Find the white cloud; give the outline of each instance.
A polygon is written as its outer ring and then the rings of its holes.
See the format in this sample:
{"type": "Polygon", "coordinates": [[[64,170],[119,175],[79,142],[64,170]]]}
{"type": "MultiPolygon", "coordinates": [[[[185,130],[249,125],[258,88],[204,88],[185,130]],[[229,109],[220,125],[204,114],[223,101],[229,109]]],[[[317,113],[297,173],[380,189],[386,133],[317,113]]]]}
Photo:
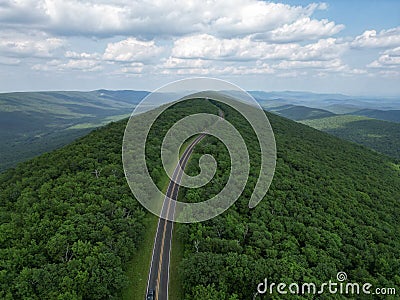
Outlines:
{"type": "Polygon", "coordinates": [[[45,63],[32,65],[32,69],[38,71],[66,71],[70,70],[75,71],[89,72],[98,71],[103,69],[100,62],[95,60],[85,59],[72,59],[67,61],[57,60],[52,60],[45,63]]]}
{"type": "Polygon", "coordinates": [[[107,47],[103,56],[103,59],[111,61],[128,62],[133,62],[148,61],[154,59],[161,53],[163,48],[156,45],[154,41],[141,41],[134,38],[130,38],[114,43],[108,43],[107,47]]]}
{"type": "Polygon", "coordinates": [[[26,24],[24,25],[36,24],[44,21],[45,16],[44,13],[44,1],[30,0],[16,0],[12,1],[2,0],[0,3],[0,23],[7,24],[26,24]]]}
{"type": "Polygon", "coordinates": [[[293,23],[289,24],[285,24],[278,28],[271,31],[271,32],[261,35],[257,35],[254,37],[272,41],[277,42],[293,42],[300,41],[317,39],[334,35],[344,29],[344,24],[336,25],[335,22],[331,22],[326,19],[320,20],[310,19],[309,17],[305,17],[297,20],[293,23]]]}
{"type": "Polygon", "coordinates": [[[382,30],[378,34],[376,30],[366,30],[363,34],[356,37],[351,44],[352,47],[359,48],[384,48],[400,46],[400,27],[395,27],[397,28],[393,28],[386,30],[382,30]]]}
{"type": "Polygon", "coordinates": [[[201,59],[184,59],[173,57],[168,57],[170,58],[166,59],[162,65],[163,68],[170,69],[182,69],[189,68],[187,69],[197,68],[195,69],[210,67],[211,63],[210,61],[201,59]]]}
{"type": "Polygon", "coordinates": [[[197,33],[210,33],[217,36],[224,37],[242,36],[255,33],[263,33],[277,28],[285,24],[291,24],[297,20],[311,16],[317,10],[326,8],[326,4],[322,3],[318,4],[314,3],[304,6],[294,6],[257,0],[239,0],[223,1],[219,0],[201,1],[170,1],[166,0],[154,1],[123,0],[105,1],[85,0],[81,1],[75,0],[20,0],[16,1],[5,0],[0,17],[0,23],[6,26],[18,24],[35,28],[47,28],[49,32],[65,35],[103,36],[130,35],[152,38],[156,36],[178,36],[197,33]]]}
{"type": "Polygon", "coordinates": [[[317,61],[283,61],[279,63],[274,65],[273,67],[279,69],[304,69],[306,68],[311,69],[315,68],[320,69],[332,69],[337,70],[343,68],[343,64],[341,60],[339,59],[333,59],[335,60],[325,61],[321,61],[323,60],[317,61]]]}
{"type": "Polygon", "coordinates": [[[120,69],[120,70],[122,73],[137,74],[142,74],[144,70],[145,65],[142,63],[132,63],[130,64],[120,69]]]}
{"type": "Polygon", "coordinates": [[[203,59],[220,60],[230,60],[235,61],[244,60],[277,59],[300,60],[326,60],[338,57],[347,49],[347,44],[338,42],[335,38],[322,39],[317,42],[303,46],[295,43],[281,44],[274,44],[253,40],[249,37],[229,39],[220,39],[210,35],[202,34],[199,35],[184,37],[175,41],[172,51],[172,57],[194,59],[199,58],[203,59]]]}
{"type": "Polygon", "coordinates": [[[306,76],[308,74],[307,71],[300,71],[296,70],[294,71],[290,71],[277,74],[278,77],[287,78],[293,78],[301,76],[306,76]]]}
{"type": "Polygon", "coordinates": [[[57,66],[61,65],[63,63],[62,61],[57,59],[53,59],[53,60],[48,61],[45,63],[36,64],[31,67],[32,70],[39,71],[53,71],[57,70],[57,66]]]}
{"type": "Polygon", "coordinates": [[[300,18],[311,16],[316,9],[325,9],[324,4],[311,4],[307,6],[291,6],[286,4],[261,1],[240,1],[225,1],[222,7],[218,9],[209,5],[210,14],[211,18],[209,27],[214,34],[221,36],[230,37],[240,35],[244,35],[257,33],[261,33],[272,30],[284,24],[292,23],[300,18]]]}
{"type": "Polygon", "coordinates": [[[399,78],[400,74],[400,71],[392,70],[381,70],[380,72],[379,70],[379,75],[384,76],[382,77],[395,78],[399,78]]]}
{"type": "Polygon", "coordinates": [[[398,48],[391,49],[384,51],[380,57],[379,58],[368,65],[366,66],[373,68],[400,68],[400,47],[396,47],[398,48]]]}
{"type": "Polygon", "coordinates": [[[216,76],[273,74],[278,77],[315,76],[331,76],[357,74],[364,74],[366,70],[358,69],[361,62],[365,60],[361,55],[375,53],[376,60],[368,65],[371,76],[396,76],[399,67],[400,27],[380,31],[370,30],[356,37],[335,37],[345,27],[334,20],[318,19],[315,12],[329,8],[325,3],[314,3],[307,5],[291,5],[261,0],[234,0],[178,1],[154,0],[0,0],[0,63],[10,69],[16,64],[21,70],[30,68],[38,71],[59,72],[63,74],[98,71],[125,76],[136,76],[165,74],[172,75],[201,75],[216,76]],[[354,55],[360,55],[359,59],[352,61],[354,55]]]}
{"type": "Polygon", "coordinates": [[[214,36],[206,34],[201,34],[181,38],[175,41],[172,51],[172,57],[187,58],[220,59],[247,60],[260,58],[264,49],[257,46],[265,46],[261,43],[252,42],[250,37],[229,39],[220,39],[214,36]]]}
{"type": "Polygon", "coordinates": [[[68,51],[65,53],[65,57],[72,59],[88,59],[97,60],[101,59],[101,54],[97,53],[89,53],[83,52],[79,53],[74,51],[68,51]]]}
{"type": "Polygon", "coordinates": [[[334,38],[329,38],[327,39],[322,39],[315,43],[310,44],[303,46],[296,45],[296,48],[290,56],[289,58],[293,60],[328,60],[339,57],[346,51],[348,47],[347,43],[343,43],[334,38]]]}
{"type": "Polygon", "coordinates": [[[54,51],[64,46],[65,42],[64,40],[59,38],[51,37],[43,33],[34,32],[26,34],[21,34],[21,33],[6,31],[8,32],[1,32],[0,39],[0,54],[7,56],[22,57],[51,57],[54,51]]]}
{"type": "Polygon", "coordinates": [[[228,65],[224,62],[220,62],[219,64],[211,66],[206,68],[193,66],[192,68],[188,67],[182,68],[166,68],[160,73],[169,75],[173,74],[180,75],[219,75],[217,76],[226,75],[250,75],[271,74],[276,71],[267,64],[257,64],[256,66],[238,65],[239,64],[228,65]]]}
{"type": "Polygon", "coordinates": [[[343,63],[341,59],[332,59],[334,60],[320,61],[283,61],[277,64],[272,66],[274,68],[284,70],[306,69],[311,70],[316,70],[326,72],[339,72],[343,74],[365,74],[367,71],[359,69],[354,69],[343,63]]]}
{"type": "Polygon", "coordinates": [[[70,60],[66,63],[61,64],[57,67],[60,69],[70,69],[74,70],[91,71],[97,71],[102,69],[98,61],[83,59],[81,60],[70,60]]]}

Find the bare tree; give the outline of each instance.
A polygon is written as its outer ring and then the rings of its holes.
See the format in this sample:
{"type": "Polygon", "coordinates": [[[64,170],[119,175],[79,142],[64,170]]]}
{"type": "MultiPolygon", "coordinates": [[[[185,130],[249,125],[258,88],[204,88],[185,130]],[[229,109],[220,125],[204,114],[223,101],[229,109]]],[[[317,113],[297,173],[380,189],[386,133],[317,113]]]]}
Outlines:
{"type": "Polygon", "coordinates": [[[102,170],[103,169],[96,169],[91,173],[95,174],[96,178],[99,178],[100,174],[102,170]]]}

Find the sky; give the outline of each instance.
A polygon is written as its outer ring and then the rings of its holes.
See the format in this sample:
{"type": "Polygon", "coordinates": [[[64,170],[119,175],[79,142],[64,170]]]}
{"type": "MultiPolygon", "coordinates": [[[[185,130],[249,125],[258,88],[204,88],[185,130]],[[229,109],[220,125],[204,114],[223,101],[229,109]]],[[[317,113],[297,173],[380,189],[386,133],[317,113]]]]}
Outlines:
{"type": "Polygon", "coordinates": [[[0,92],[54,90],[130,89],[151,91],[172,81],[190,77],[205,76],[227,80],[247,90],[279,91],[290,90],[368,96],[400,96],[400,1],[394,0],[372,1],[341,0],[318,2],[307,1],[211,0],[194,1],[76,0],[0,0],[0,92]]]}

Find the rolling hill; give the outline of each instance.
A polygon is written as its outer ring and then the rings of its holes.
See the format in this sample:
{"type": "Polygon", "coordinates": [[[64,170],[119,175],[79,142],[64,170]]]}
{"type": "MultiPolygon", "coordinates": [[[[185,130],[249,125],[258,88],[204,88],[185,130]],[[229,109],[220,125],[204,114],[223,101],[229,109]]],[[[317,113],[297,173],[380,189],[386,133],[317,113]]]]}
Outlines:
{"type": "Polygon", "coordinates": [[[352,112],[353,115],[364,116],[371,118],[388,121],[393,122],[400,123],[400,110],[386,110],[386,111],[374,109],[362,109],[364,110],[360,110],[352,112]]]}
{"type": "MultiPolygon", "coordinates": [[[[375,287],[398,287],[400,283],[400,226],[398,201],[400,194],[400,166],[388,157],[287,119],[268,113],[276,138],[278,154],[275,176],[270,189],[261,203],[254,209],[248,209],[248,201],[255,182],[260,157],[258,147],[250,126],[239,114],[228,107],[222,106],[226,117],[242,134],[249,149],[252,162],[249,182],[239,200],[223,214],[206,222],[191,224],[178,224],[174,235],[183,248],[182,257],[177,258],[182,299],[252,299],[258,284],[266,278],[273,282],[324,282],[335,279],[338,271],[345,271],[352,282],[369,282],[375,287]]],[[[118,299],[123,288],[130,284],[125,274],[128,263],[140,248],[147,228],[144,221],[148,214],[132,196],[125,180],[121,162],[121,145],[126,119],[95,130],[70,145],[22,163],[0,175],[0,298],[61,299],[118,299]]],[[[183,201],[201,201],[219,192],[228,178],[229,159],[223,145],[209,136],[196,147],[188,172],[192,174],[198,172],[197,159],[203,153],[213,153],[219,163],[213,181],[200,189],[182,190],[183,201]]],[[[205,109],[210,112],[213,104],[202,99],[203,104],[175,106],[162,126],[163,130],[174,123],[172,117],[179,117],[205,109]]],[[[163,138],[156,129],[151,139],[161,145],[163,138]]],[[[157,159],[153,150],[158,148],[154,146],[148,148],[154,158],[149,163],[154,170],[157,159]]],[[[318,299],[332,299],[328,295],[322,294],[318,299]]],[[[347,295],[336,295],[336,299],[346,299],[347,295]]],[[[161,173],[157,172],[152,177],[160,179],[161,173]]],[[[273,295],[287,300],[290,296],[273,295]]]]}
{"type": "Polygon", "coordinates": [[[34,92],[6,93],[0,94],[0,138],[2,142],[0,153],[0,171],[16,165],[16,163],[67,144],[77,138],[86,134],[92,129],[114,120],[122,119],[130,114],[135,104],[149,93],[141,91],[115,91],[99,90],[90,92],[34,92]]]}
{"type": "Polygon", "coordinates": [[[395,158],[400,159],[400,124],[365,117],[349,115],[338,115],[330,117],[308,120],[303,120],[300,122],[314,128],[353,142],[363,145],[381,153],[388,155],[395,158]]]}
{"type": "MultiPolygon", "coordinates": [[[[115,91],[105,90],[99,90],[88,92],[61,91],[57,92],[34,92],[6,93],[0,94],[0,137],[2,141],[2,146],[0,150],[0,172],[20,162],[40,154],[60,147],[89,132],[94,128],[127,116],[132,110],[134,105],[146,96],[149,92],[126,90],[115,91]]],[[[396,99],[387,98],[377,102],[374,98],[353,97],[337,94],[321,94],[301,92],[273,92],[251,91],[250,93],[267,109],[294,120],[312,119],[331,116],[335,113],[349,113],[398,122],[400,105],[396,99]]]]}
{"type": "Polygon", "coordinates": [[[283,106],[273,107],[268,110],[286,118],[297,121],[311,119],[315,119],[327,117],[334,116],[335,114],[329,111],[321,109],[312,108],[304,106],[292,105],[285,105],[283,106]]]}
{"type": "Polygon", "coordinates": [[[277,92],[250,91],[250,94],[259,101],[262,106],[267,109],[278,106],[285,105],[296,105],[309,107],[327,110],[337,114],[350,113],[361,110],[368,109],[385,111],[392,110],[400,110],[400,103],[398,97],[375,97],[355,96],[351,96],[339,94],[322,94],[306,92],[287,91],[277,92]]]}

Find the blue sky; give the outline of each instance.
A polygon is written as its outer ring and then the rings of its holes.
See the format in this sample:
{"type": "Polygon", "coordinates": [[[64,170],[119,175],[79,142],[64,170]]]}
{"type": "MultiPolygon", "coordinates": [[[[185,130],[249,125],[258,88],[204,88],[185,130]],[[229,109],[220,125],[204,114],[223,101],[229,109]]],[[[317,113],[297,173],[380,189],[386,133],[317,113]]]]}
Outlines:
{"type": "MultiPolygon", "coordinates": [[[[340,35],[357,35],[368,29],[382,30],[383,29],[392,28],[400,25],[400,1],[396,0],[367,0],[363,1],[351,0],[336,0],[332,1],[322,1],[328,4],[328,8],[323,11],[318,11],[314,16],[318,18],[326,18],[331,19],[338,23],[345,24],[346,28],[342,31],[340,35]]],[[[284,1],[284,3],[295,5],[304,5],[314,2],[312,1],[284,1]]]]}
{"type": "Polygon", "coordinates": [[[282,1],[268,2],[257,0],[205,1],[191,1],[79,0],[1,0],[0,5],[0,91],[57,90],[127,89],[152,90],[173,80],[196,76],[208,76],[228,80],[248,90],[295,90],[377,96],[400,96],[400,1],[391,0],[375,1],[282,1]]]}

